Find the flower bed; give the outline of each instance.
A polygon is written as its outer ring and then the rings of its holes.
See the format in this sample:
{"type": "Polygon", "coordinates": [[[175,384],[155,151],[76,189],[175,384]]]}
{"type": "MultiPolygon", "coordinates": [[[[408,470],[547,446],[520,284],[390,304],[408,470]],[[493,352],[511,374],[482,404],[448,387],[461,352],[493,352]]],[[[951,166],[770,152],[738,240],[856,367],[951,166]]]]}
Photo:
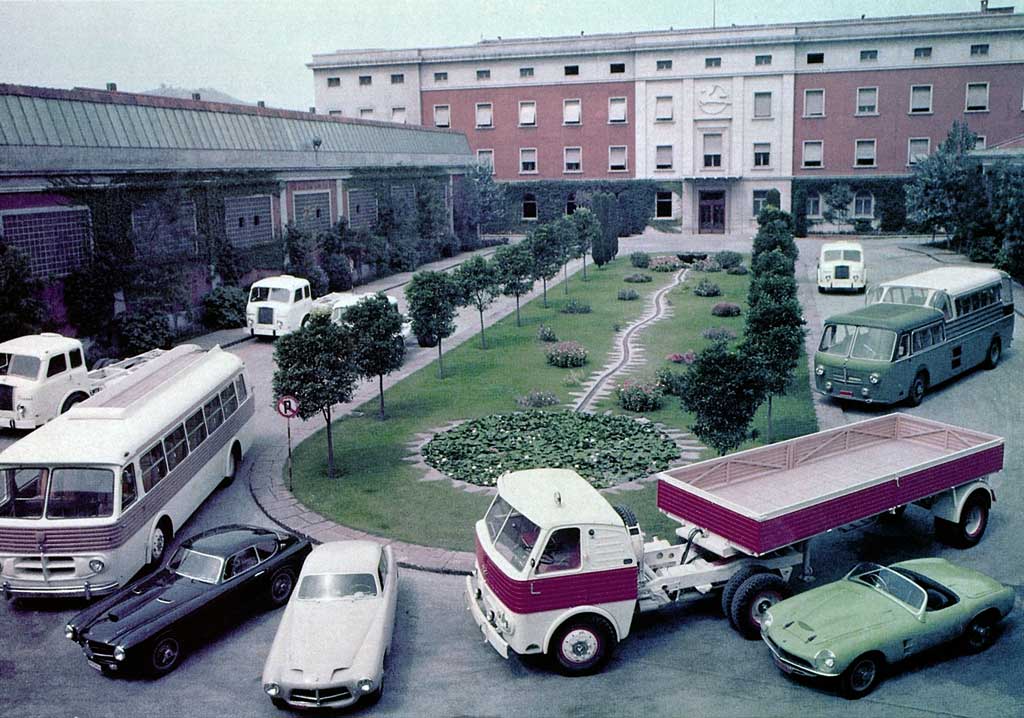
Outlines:
{"type": "Polygon", "coordinates": [[[645,477],[665,469],[680,453],[675,443],[650,423],[638,422],[628,417],[595,415],[555,411],[530,411],[491,415],[465,423],[437,435],[421,449],[426,463],[453,478],[477,485],[494,486],[499,475],[509,471],[542,467],[573,469],[598,488],[645,477]]]}
{"type": "Polygon", "coordinates": [[[549,348],[546,353],[548,363],[554,366],[565,368],[581,367],[586,363],[588,354],[587,350],[580,343],[573,341],[566,341],[557,343],[549,348]]]}

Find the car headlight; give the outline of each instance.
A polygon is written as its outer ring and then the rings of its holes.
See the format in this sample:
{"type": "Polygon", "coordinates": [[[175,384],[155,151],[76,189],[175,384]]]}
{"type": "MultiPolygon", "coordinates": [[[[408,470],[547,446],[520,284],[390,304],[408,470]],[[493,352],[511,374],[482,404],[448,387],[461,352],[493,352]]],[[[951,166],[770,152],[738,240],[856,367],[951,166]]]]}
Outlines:
{"type": "Polygon", "coordinates": [[[373,689],[374,684],[372,680],[368,678],[365,678],[358,681],[357,686],[358,690],[363,694],[369,694],[373,689]]]}
{"type": "Polygon", "coordinates": [[[825,368],[821,365],[817,365],[815,368],[815,374],[818,376],[823,376],[825,372],[825,368]]]}
{"type": "Polygon", "coordinates": [[[69,640],[75,641],[76,636],[76,629],[72,624],[68,623],[65,627],[65,637],[69,640]]]}
{"type": "Polygon", "coordinates": [[[264,684],[263,688],[266,694],[272,697],[277,697],[280,693],[280,688],[278,684],[274,683],[268,683],[264,684]]]}
{"type": "Polygon", "coordinates": [[[871,373],[868,378],[869,378],[870,383],[874,384],[878,384],[880,380],[880,375],[877,373],[871,373]]]}
{"type": "Polygon", "coordinates": [[[773,622],[773,618],[772,614],[770,610],[766,610],[763,614],[761,620],[761,624],[762,630],[768,630],[772,626],[773,622]]]}
{"type": "Polygon", "coordinates": [[[105,569],[105,565],[102,560],[97,558],[89,561],[89,566],[90,570],[94,573],[101,573],[105,569]]]}
{"type": "Polygon", "coordinates": [[[815,654],[813,662],[816,668],[821,671],[831,671],[836,666],[836,657],[834,653],[827,649],[822,649],[815,654]]]}
{"type": "Polygon", "coordinates": [[[125,660],[126,654],[125,648],[120,645],[115,646],[113,654],[115,660],[120,662],[125,660]]]}

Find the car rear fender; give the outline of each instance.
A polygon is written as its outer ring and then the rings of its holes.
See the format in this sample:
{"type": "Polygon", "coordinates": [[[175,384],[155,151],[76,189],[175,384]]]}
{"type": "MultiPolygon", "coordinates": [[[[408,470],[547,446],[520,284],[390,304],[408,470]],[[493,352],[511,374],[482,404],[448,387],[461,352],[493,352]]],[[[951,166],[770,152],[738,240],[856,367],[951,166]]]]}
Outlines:
{"type": "Polygon", "coordinates": [[[930,508],[935,517],[952,522],[958,522],[963,508],[967,501],[976,491],[981,492],[987,497],[990,505],[994,503],[996,499],[994,491],[988,482],[987,477],[983,478],[946,490],[936,497],[930,508]]]}

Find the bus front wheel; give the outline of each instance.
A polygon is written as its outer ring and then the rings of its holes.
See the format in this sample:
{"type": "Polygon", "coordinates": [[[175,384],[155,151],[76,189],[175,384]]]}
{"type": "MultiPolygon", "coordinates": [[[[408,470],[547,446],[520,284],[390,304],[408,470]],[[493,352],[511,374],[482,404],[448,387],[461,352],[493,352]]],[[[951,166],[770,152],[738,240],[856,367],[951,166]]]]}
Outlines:
{"type": "Polygon", "coordinates": [[[988,350],[984,366],[987,369],[994,369],[998,364],[1001,358],[1001,340],[997,337],[992,339],[992,341],[988,350]]]}
{"type": "Polygon", "coordinates": [[[171,533],[169,524],[167,520],[163,519],[154,529],[150,540],[148,562],[150,566],[155,567],[159,566],[171,541],[171,533]]]}
{"type": "Polygon", "coordinates": [[[915,378],[910,388],[907,401],[910,406],[915,407],[920,405],[928,388],[928,380],[927,375],[923,372],[919,372],[915,378]]]}

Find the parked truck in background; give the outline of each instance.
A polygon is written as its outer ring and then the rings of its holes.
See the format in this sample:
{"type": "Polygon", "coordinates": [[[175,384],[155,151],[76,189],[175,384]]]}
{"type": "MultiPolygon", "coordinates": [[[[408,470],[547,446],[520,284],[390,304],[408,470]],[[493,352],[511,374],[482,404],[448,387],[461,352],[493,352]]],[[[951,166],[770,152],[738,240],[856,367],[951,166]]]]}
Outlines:
{"type": "Polygon", "coordinates": [[[266,336],[275,337],[285,335],[300,329],[305,323],[313,309],[313,301],[309,280],[291,275],[278,275],[260,279],[251,286],[246,309],[246,327],[252,336],[266,336]]]}
{"type": "Polygon", "coordinates": [[[988,477],[1003,468],[1002,438],[903,414],[893,414],[659,473],[656,506],[679,524],[680,544],[645,536],[631,510],[613,506],[581,476],[565,469],[537,469],[509,473],[498,479],[498,494],[475,528],[476,567],[466,581],[467,604],[486,641],[501,655],[547,654],[566,675],[584,675],[601,669],[617,643],[629,636],[635,614],[720,592],[722,607],[734,627],[747,638],[757,639],[765,610],[789,594],[788,581],[795,567],[810,576],[808,541],[816,535],[915,503],[932,510],[940,537],[953,544],[967,547],[982,539],[995,495],[988,477]]]}

